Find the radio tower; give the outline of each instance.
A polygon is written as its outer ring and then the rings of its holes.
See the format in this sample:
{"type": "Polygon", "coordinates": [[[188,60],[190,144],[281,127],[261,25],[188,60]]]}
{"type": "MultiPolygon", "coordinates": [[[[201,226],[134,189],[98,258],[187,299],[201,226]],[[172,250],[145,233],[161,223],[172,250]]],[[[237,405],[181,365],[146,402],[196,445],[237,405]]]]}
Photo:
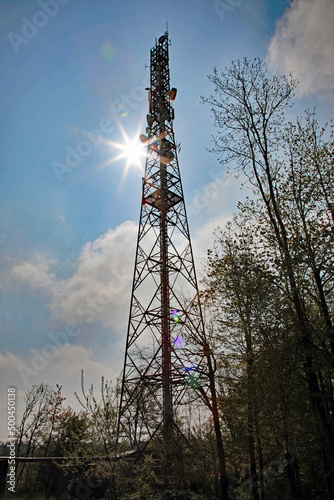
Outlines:
{"type": "Polygon", "coordinates": [[[161,436],[167,443],[176,432],[182,433],[179,422],[186,404],[194,394],[191,388],[199,384],[201,357],[195,354],[189,354],[189,341],[196,336],[204,339],[204,328],[198,293],[198,289],[177,155],[177,149],[173,130],[174,110],[171,104],[176,95],[176,88],[170,88],[168,30],[156,42],[150,53],[149,113],[147,119],[146,135],[139,137],[148,147],[142,189],[142,197],[129,320],[126,345],[120,405],[119,438],[126,438],[133,447],[149,442],[154,436],[161,436]]]}

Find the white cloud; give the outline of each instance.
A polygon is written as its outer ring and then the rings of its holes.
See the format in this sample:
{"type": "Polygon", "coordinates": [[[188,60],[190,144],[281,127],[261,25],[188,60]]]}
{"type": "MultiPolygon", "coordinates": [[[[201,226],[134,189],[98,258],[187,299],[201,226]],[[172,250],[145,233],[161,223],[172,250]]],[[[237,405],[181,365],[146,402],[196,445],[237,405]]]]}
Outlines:
{"type": "Polygon", "coordinates": [[[88,378],[93,375],[95,379],[96,376],[100,377],[108,375],[110,371],[110,367],[106,368],[103,364],[96,360],[94,355],[91,349],[85,349],[84,346],[67,344],[60,348],[59,350],[52,369],[55,375],[59,378],[59,376],[66,379],[70,377],[76,381],[82,369],[84,369],[85,374],[88,378]]]}
{"type": "Polygon", "coordinates": [[[22,394],[33,385],[44,381],[51,384],[55,381],[59,384],[69,387],[74,383],[79,384],[81,370],[83,369],[88,378],[93,377],[101,378],[102,375],[110,379],[110,375],[115,378],[118,373],[111,373],[110,366],[106,366],[101,362],[96,359],[96,355],[91,350],[79,345],[74,345],[67,343],[61,346],[57,345],[48,340],[44,347],[39,349],[31,349],[26,353],[24,357],[20,357],[9,351],[3,354],[0,353],[0,378],[4,386],[15,387],[22,394]]]}
{"type": "Polygon", "coordinates": [[[0,379],[2,383],[4,382],[12,385],[10,386],[16,385],[20,383],[20,379],[19,374],[16,368],[23,363],[22,359],[14,354],[10,352],[3,353],[5,354],[0,353],[0,379]]]}
{"type": "Polygon", "coordinates": [[[334,0],[293,0],[277,24],[275,32],[270,42],[267,58],[269,68],[274,72],[292,73],[299,80],[298,93],[302,95],[316,94],[322,98],[334,98],[334,53],[333,49],[334,43],[334,0]]]}
{"type": "Polygon", "coordinates": [[[50,339],[43,349],[31,349],[24,357],[20,357],[11,352],[0,354],[0,378],[2,389],[0,396],[0,440],[7,440],[7,389],[15,387],[16,397],[16,423],[19,424],[24,410],[24,393],[34,385],[43,381],[54,387],[56,383],[63,387],[62,393],[66,398],[65,405],[69,405],[78,410],[80,409],[73,392],[80,392],[80,373],[83,368],[87,389],[93,384],[96,389],[95,394],[99,396],[101,377],[103,376],[109,381],[115,382],[119,372],[112,371],[111,367],[115,364],[113,358],[106,364],[99,361],[91,350],[78,345],[72,345],[68,343],[60,347],[53,343],[53,351],[50,347],[50,339]]]}
{"type": "Polygon", "coordinates": [[[112,326],[116,327],[122,323],[123,328],[124,312],[128,309],[137,235],[137,227],[135,223],[127,221],[114,229],[110,230],[95,241],[87,243],[83,248],[77,262],[76,270],[72,277],[62,283],[61,287],[56,287],[50,306],[56,315],[70,321],[83,321],[87,323],[99,321],[105,326],[112,326]]]}
{"type": "MultiPolygon", "coordinates": [[[[207,249],[213,247],[214,237],[214,231],[219,227],[223,228],[237,211],[238,202],[243,202],[248,197],[252,197],[252,191],[244,186],[248,180],[241,172],[236,178],[233,174],[227,175],[223,174],[217,177],[213,181],[202,186],[190,200],[187,210],[190,221],[190,230],[192,238],[192,245],[195,261],[197,275],[199,278],[202,274],[203,262],[206,258],[207,249]]],[[[252,186],[247,185],[249,189],[252,186]]]]}
{"type": "Polygon", "coordinates": [[[49,260],[39,255],[33,257],[29,260],[13,267],[11,271],[11,277],[27,286],[33,291],[41,293],[49,299],[49,306],[56,317],[71,322],[88,323],[99,322],[104,326],[112,326],[117,330],[124,328],[128,310],[137,236],[137,224],[127,221],[114,229],[110,230],[95,241],[86,243],[81,252],[75,266],[75,271],[69,279],[58,279],[51,268],[58,262],[54,260],[49,260]]]}
{"type": "Polygon", "coordinates": [[[27,285],[34,290],[40,291],[48,293],[52,293],[52,290],[55,284],[55,277],[50,268],[58,262],[55,260],[46,260],[42,255],[37,255],[31,260],[15,266],[11,270],[11,274],[13,278],[27,285]]]}
{"type": "Polygon", "coordinates": [[[212,248],[215,237],[215,230],[219,227],[223,229],[227,222],[231,220],[232,216],[224,211],[211,218],[204,224],[197,231],[193,240],[193,245],[197,252],[199,257],[205,256],[207,249],[212,248]]]}
{"type": "Polygon", "coordinates": [[[209,174],[214,180],[200,187],[192,198],[186,203],[188,216],[195,217],[194,221],[199,220],[205,224],[210,217],[217,217],[217,214],[225,213],[231,216],[236,212],[238,202],[244,200],[246,196],[251,192],[247,190],[241,191],[242,186],[246,183],[247,178],[241,171],[237,176],[223,173],[219,176],[215,176],[211,173],[209,174]]]}

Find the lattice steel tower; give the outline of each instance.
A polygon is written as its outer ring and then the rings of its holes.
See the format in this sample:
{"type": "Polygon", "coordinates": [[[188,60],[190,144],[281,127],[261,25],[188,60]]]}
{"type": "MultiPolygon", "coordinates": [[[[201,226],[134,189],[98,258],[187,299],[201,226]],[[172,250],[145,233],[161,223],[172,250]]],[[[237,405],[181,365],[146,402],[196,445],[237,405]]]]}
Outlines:
{"type": "Polygon", "coordinates": [[[176,95],[176,88],[170,88],[169,61],[169,40],[167,30],[150,51],[150,75],[148,126],[141,140],[147,144],[147,154],[142,189],[142,197],[137,246],[121,393],[119,435],[126,435],[133,447],[141,442],[150,440],[153,436],[162,435],[165,440],[170,439],[174,429],[180,430],[180,417],[192,391],[190,387],[199,382],[201,358],[188,352],[189,344],[194,335],[204,338],[204,329],[192,251],[173,129],[174,111],[172,103],[176,95]]]}

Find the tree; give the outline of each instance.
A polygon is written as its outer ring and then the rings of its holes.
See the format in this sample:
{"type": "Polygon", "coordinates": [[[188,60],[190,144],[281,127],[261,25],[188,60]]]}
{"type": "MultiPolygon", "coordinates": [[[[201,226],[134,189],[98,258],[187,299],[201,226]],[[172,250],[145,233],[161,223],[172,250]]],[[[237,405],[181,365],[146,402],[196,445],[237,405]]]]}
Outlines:
{"type": "MultiPolygon", "coordinates": [[[[216,125],[219,129],[214,150],[220,155],[222,163],[234,163],[236,169],[242,169],[248,177],[261,201],[260,208],[257,212],[258,219],[263,218],[267,236],[267,242],[275,256],[276,269],[282,280],[294,317],[295,334],[303,354],[303,367],[311,404],[318,429],[318,434],[324,453],[323,461],[327,474],[327,485],[329,498],[334,496],[334,431],[332,406],[328,395],[332,388],[333,372],[332,325],[329,304],[332,299],[324,300],[326,279],[319,265],[320,260],[312,255],[316,247],[312,243],[319,237],[316,226],[306,222],[304,209],[298,212],[298,221],[293,220],[293,210],[287,194],[292,188],[291,181],[282,193],[282,178],[286,179],[286,168],[299,165],[304,180],[293,199],[296,204],[299,198],[308,203],[309,214],[315,195],[307,190],[306,167],[313,164],[312,181],[313,188],[318,181],[320,186],[317,190],[317,205],[332,216],[329,185],[325,182],[326,172],[332,161],[327,153],[332,151],[332,143],[325,144],[317,143],[317,135],[311,121],[304,130],[298,129],[296,133],[285,124],[285,112],[291,101],[296,84],[292,77],[268,78],[264,62],[258,59],[251,61],[245,59],[233,63],[219,77],[216,69],[209,78],[215,86],[215,95],[202,100],[212,106],[216,125]],[[305,286],[305,271],[312,275],[315,285],[307,296],[305,286]],[[308,153],[307,160],[300,161],[303,147],[299,143],[303,135],[309,137],[306,147],[308,153]],[[307,248],[308,252],[301,252],[300,237],[307,248]],[[290,152],[289,164],[285,153],[286,149],[290,152]],[[324,366],[324,351],[328,357],[324,366]],[[324,327],[319,330],[320,321],[324,327]],[[293,146],[299,144],[299,149],[293,146]]],[[[328,225],[324,224],[321,231],[328,231],[328,225]]],[[[323,256],[327,243],[322,245],[323,256]]]]}
{"type": "MultiPolygon", "coordinates": [[[[254,498],[265,498],[264,469],[264,450],[269,456],[282,450],[291,454],[295,448],[294,441],[296,435],[292,428],[292,418],[295,424],[295,411],[290,411],[293,398],[304,399],[298,391],[300,388],[293,346],[294,340],[287,328],[289,310],[280,289],[276,284],[275,277],[258,238],[254,233],[255,223],[251,225],[239,214],[225,231],[217,231],[214,249],[208,252],[207,272],[204,281],[206,303],[214,310],[216,326],[216,349],[219,344],[221,351],[220,358],[225,374],[223,378],[225,396],[222,401],[222,408],[232,439],[229,450],[235,469],[240,469],[243,465],[242,457],[247,443],[251,485],[254,498]],[[271,442],[275,431],[275,445],[271,442]]],[[[291,489],[298,489],[299,479],[291,471],[291,489]]],[[[286,460],[285,466],[292,469],[291,464],[297,465],[298,457],[295,455],[286,460]]],[[[305,407],[302,413],[305,424],[305,407]]],[[[219,358],[219,350],[215,353],[219,358]]],[[[269,495],[273,494],[269,487],[269,495]]]]}
{"type": "Polygon", "coordinates": [[[247,382],[246,386],[247,416],[247,434],[249,450],[249,458],[252,483],[252,488],[254,500],[260,500],[260,495],[264,499],[262,464],[260,459],[260,475],[257,469],[256,460],[255,442],[257,438],[261,457],[261,442],[258,430],[257,414],[256,409],[257,405],[254,376],[254,344],[253,337],[257,332],[256,323],[260,314],[261,306],[266,305],[264,298],[265,292],[262,281],[264,273],[258,262],[254,261],[250,248],[252,244],[252,235],[243,233],[238,235],[238,241],[233,240],[231,236],[221,234],[219,240],[223,253],[222,258],[218,258],[217,253],[214,257],[210,251],[208,257],[210,269],[208,273],[206,296],[208,300],[215,295],[214,302],[217,303],[217,299],[229,303],[225,307],[229,317],[225,319],[225,325],[229,324],[228,329],[233,328],[241,332],[242,358],[246,368],[245,378],[247,382]],[[259,475],[262,483],[260,488],[259,475]]]}
{"type": "MultiPolygon", "coordinates": [[[[56,423],[62,408],[62,404],[65,398],[61,394],[61,386],[57,385],[55,389],[43,382],[35,385],[25,393],[25,408],[21,422],[17,429],[17,456],[23,456],[27,457],[34,456],[47,456],[51,446],[56,423]]],[[[24,463],[19,467],[17,463],[17,482],[18,486],[35,490],[42,470],[42,463],[40,466],[37,473],[33,475],[30,471],[30,463],[26,467],[24,463]],[[25,478],[23,481],[23,473],[25,473],[25,478]]]]}
{"type": "Polygon", "coordinates": [[[306,111],[304,119],[298,118],[296,125],[288,124],[285,136],[285,148],[287,159],[285,167],[285,174],[278,183],[278,189],[284,193],[284,210],[289,232],[295,252],[303,262],[308,278],[306,282],[309,288],[305,290],[309,302],[317,308],[319,316],[318,329],[322,330],[322,349],[324,357],[334,363],[334,332],[332,318],[331,292],[334,284],[334,270],[333,266],[334,250],[333,230],[334,214],[334,207],[331,201],[334,199],[333,156],[334,148],[333,131],[328,141],[324,140],[326,126],[320,129],[315,117],[315,112],[306,111]]]}
{"type": "Polygon", "coordinates": [[[187,339],[189,342],[189,360],[192,356],[201,357],[205,360],[195,372],[191,371],[187,374],[187,382],[189,386],[197,394],[211,414],[213,423],[214,434],[219,467],[219,489],[222,500],[229,500],[229,486],[227,470],[225,449],[223,440],[219,410],[219,397],[217,387],[217,367],[213,345],[213,335],[208,335],[209,326],[208,324],[204,336],[199,337],[195,329],[187,339]],[[200,376],[198,379],[196,371],[200,372],[200,376]]]}
{"type": "Polygon", "coordinates": [[[109,461],[115,455],[116,447],[116,436],[118,417],[118,407],[119,403],[118,399],[119,391],[118,387],[113,388],[111,382],[105,381],[104,377],[101,378],[101,393],[100,400],[98,400],[92,385],[86,393],[84,381],[84,372],[82,369],[81,376],[81,381],[82,397],[75,393],[77,399],[83,409],[85,414],[91,419],[93,438],[97,447],[104,452],[109,461]]]}

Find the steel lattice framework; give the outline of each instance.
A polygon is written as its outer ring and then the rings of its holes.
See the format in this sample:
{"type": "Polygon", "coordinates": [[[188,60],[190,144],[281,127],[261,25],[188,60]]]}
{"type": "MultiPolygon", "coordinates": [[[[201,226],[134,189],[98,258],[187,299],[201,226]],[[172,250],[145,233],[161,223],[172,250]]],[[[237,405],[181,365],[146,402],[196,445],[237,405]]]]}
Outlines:
{"type": "Polygon", "coordinates": [[[121,394],[119,430],[119,436],[127,436],[132,446],[136,446],[158,434],[167,441],[176,427],[180,430],[177,420],[190,396],[192,386],[200,375],[201,356],[188,351],[187,344],[194,335],[204,338],[204,326],[200,304],[192,250],[173,129],[174,111],[172,103],[176,90],[170,88],[168,31],[155,44],[150,53],[150,77],[148,126],[146,131],[147,153],[142,189],[142,199],[126,346],[121,394]]]}

